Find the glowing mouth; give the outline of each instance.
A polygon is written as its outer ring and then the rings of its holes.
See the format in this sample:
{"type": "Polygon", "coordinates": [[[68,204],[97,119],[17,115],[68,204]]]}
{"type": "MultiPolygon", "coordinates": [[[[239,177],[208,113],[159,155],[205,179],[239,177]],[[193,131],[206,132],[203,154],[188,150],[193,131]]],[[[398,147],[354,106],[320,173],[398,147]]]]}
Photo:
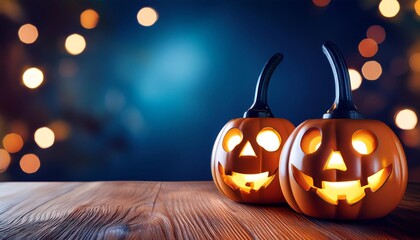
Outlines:
{"type": "Polygon", "coordinates": [[[353,205],[362,199],[365,195],[365,189],[370,188],[372,192],[375,192],[382,187],[390,175],[392,170],[392,164],[391,164],[375,173],[367,178],[368,184],[364,186],[361,186],[360,180],[331,182],[329,181],[322,181],[322,188],[316,187],[313,182],[313,178],[303,173],[292,164],[292,169],[293,175],[296,181],[305,191],[309,191],[311,188],[316,189],[317,195],[327,202],[334,205],[338,205],[338,200],[346,200],[349,205],[353,205]]]}
{"type": "Polygon", "coordinates": [[[240,189],[241,192],[250,193],[251,189],[257,191],[264,187],[268,186],[274,178],[275,173],[270,176],[268,171],[260,173],[254,174],[245,174],[232,171],[232,174],[230,175],[225,174],[225,171],[222,165],[218,162],[218,168],[223,180],[228,186],[234,190],[240,189]]]}

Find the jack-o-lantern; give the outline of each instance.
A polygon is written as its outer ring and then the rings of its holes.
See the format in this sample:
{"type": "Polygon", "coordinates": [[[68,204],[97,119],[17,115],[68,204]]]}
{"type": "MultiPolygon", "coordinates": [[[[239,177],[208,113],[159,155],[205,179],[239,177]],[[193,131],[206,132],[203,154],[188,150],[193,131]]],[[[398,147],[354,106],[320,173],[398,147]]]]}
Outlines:
{"type": "Polygon", "coordinates": [[[238,202],[255,203],[273,203],[284,202],[284,198],[281,191],[278,176],[278,166],[281,150],[286,140],[293,130],[294,126],[290,121],[280,118],[275,118],[267,104],[267,90],[269,81],[275,69],[284,57],[280,54],[276,54],[267,62],[260,75],[258,80],[254,103],[245,113],[243,118],[234,119],[228,122],[219,133],[214,145],[211,160],[211,166],[213,179],[216,185],[221,192],[231,199],[238,202]]]}
{"type": "Polygon", "coordinates": [[[327,57],[334,73],[336,93],[335,101],[333,105],[321,119],[308,120],[299,125],[288,139],[282,152],[280,162],[280,178],[281,188],[288,204],[296,211],[313,217],[331,219],[369,219],[381,217],[389,213],[398,205],[404,194],[407,182],[407,167],[404,151],[398,139],[389,127],[380,121],[372,120],[364,120],[352,102],[350,82],[347,68],[343,57],[336,47],[330,42],[323,44],[323,50],[327,57]]]}

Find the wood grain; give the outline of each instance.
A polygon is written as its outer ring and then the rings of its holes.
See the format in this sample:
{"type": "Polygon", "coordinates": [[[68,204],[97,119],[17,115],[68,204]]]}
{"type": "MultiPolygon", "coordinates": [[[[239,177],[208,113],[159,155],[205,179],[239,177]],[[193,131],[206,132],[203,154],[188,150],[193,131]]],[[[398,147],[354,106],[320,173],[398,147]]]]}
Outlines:
{"type": "Polygon", "coordinates": [[[286,205],[273,205],[267,206],[238,204],[221,195],[212,182],[115,182],[57,183],[0,183],[0,239],[350,239],[420,239],[420,184],[409,184],[405,197],[397,209],[383,219],[354,222],[338,222],[313,219],[295,213],[286,205]]]}

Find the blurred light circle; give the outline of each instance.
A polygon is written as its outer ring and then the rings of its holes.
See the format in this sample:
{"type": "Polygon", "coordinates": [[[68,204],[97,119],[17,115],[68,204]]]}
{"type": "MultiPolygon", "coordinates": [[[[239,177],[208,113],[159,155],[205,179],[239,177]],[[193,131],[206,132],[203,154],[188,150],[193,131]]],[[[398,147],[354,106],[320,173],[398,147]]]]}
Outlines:
{"type": "Polygon", "coordinates": [[[21,26],[18,31],[19,40],[26,44],[31,44],[35,42],[38,37],[38,32],[37,28],[33,25],[28,23],[21,26]]]}
{"type": "Polygon", "coordinates": [[[40,161],[38,157],[34,154],[27,154],[23,156],[20,161],[20,166],[23,172],[30,174],[37,172],[40,167],[40,161]]]}
{"type": "Polygon", "coordinates": [[[416,72],[420,72],[420,52],[415,52],[417,53],[414,53],[410,56],[409,60],[409,64],[411,69],[416,72]]]}
{"type": "Polygon", "coordinates": [[[400,137],[404,144],[409,147],[415,148],[420,146],[420,130],[416,128],[413,129],[404,131],[401,132],[401,136],[400,137]]]}
{"type": "Polygon", "coordinates": [[[348,69],[351,83],[351,89],[354,90],[358,89],[360,86],[362,82],[362,77],[358,71],[354,69],[348,69]]]}
{"type": "Polygon", "coordinates": [[[376,80],[381,76],[382,72],[382,68],[380,64],[376,61],[367,61],[362,67],[362,73],[366,80],[376,80]]]}
{"type": "Polygon", "coordinates": [[[400,5],[398,1],[394,0],[382,0],[379,5],[379,10],[380,12],[384,17],[391,18],[397,15],[400,9],[400,5]]]}
{"type": "Polygon", "coordinates": [[[414,4],[414,8],[417,15],[420,16],[420,0],[417,0],[414,4]]]}
{"type": "Polygon", "coordinates": [[[54,132],[55,139],[58,141],[62,141],[68,138],[68,137],[70,133],[70,128],[69,124],[64,121],[60,120],[57,120],[50,123],[48,127],[54,132]]]}
{"type": "Polygon", "coordinates": [[[91,9],[86,9],[88,10],[83,11],[80,16],[80,22],[82,26],[83,27],[87,29],[92,29],[96,27],[98,23],[99,19],[99,15],[95,10],[91,9]]]}
{"type": "Polygon", "coordinates": [[[377,53],[378,49],[377,42],[376,44],[375,40],[368,38],[364,39],[359,43],[358,49],[360,53],[363,57],[372,57],[377,53]]]}
{"type": "Polygon", "coordinates": [[[368,38],[373,39],[378,44],[382,43],[385,39],[386,37],[386,33],[383,27],[382,27],[378,25],[371,25],[373,26],[369,27],[366,34],[368,38]]]}
{"type": "Polygon", "coordinates": [[[54,132],[49,128],[47,127],[43,127],[36,130],[34,135],[34,139],[38,146],[43,149],[51,147],[54,144],[55,138],[54,132]]]}
{"type": "Polygon", "coordinates": [[[313,4],[319,7],[323,7],[327,6],[330,2],[332,0],[312,0],[313,4]]]}
{"type": "Polygon", "coordinates": [[[24,143],[22,138],[19,134],[13,133],[9,133],[11,134],[7,134],[3,139],[3,145],[4,149],[10,153],[14,153],[19,152],[22,148],[24,143]]]}
{"type": "Polygon", "coordinates": [[[72,34],[66,38],[65,45],[65,47],[68,53],[72,55],[78,55],[83,52],[86,46],[86,42],[83,36],[82,36],[78,34],[72,34]]]}
{"type": "Polygon", "coordinates": [[[10,154],[5,150],[4,149],[0,149],[0,173],[6,171],[10,164],[11,160],[10,154]]]}
{"type": "Polygon", "coordinates": [[[418,120],[418,118],[416,114],[413,110],[409,109],[403,109],[396,113],[395,118],[395,122],[397,126],[401,129],[406,130],[414,129],[416,127],[418,120]]]}
{"type": "Polygon", "coordinates": [[[137,17],[138,23],[142,25],[143,26],[152,26],[158,19],[158,15],[156,11],[153,8],[149,7],[143,7],[142,10],[141,8],[137,14],[137,17]]]}
{"type": "Polygon", "coordinates": [[[42,84],[44,77],[44,76],[41,70],[37,68],[33,67],[28,69],[24,72],[22,77],[24,85],[29,88],[32,89],[34,89],[38,87],[42,84]]]}

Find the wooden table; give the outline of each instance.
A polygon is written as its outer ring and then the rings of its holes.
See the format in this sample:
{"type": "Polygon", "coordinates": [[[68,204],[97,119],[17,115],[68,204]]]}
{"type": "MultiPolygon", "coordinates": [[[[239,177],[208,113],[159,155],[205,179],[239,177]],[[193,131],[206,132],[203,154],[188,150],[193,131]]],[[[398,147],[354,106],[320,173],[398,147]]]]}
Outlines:
{"type": "Polygon", "coordinates": [[[14,183],[0,183],[0,239],[230,239],[381,239],[420,239],[420,184],[409,184],[407,192],[399,207],[385,218],[376,220],[353,222],[337,222],[312,219],[296,213],[285,205],[260,206],[234,203],[220,194],[212,182],[84,182],[14,183]]]}

